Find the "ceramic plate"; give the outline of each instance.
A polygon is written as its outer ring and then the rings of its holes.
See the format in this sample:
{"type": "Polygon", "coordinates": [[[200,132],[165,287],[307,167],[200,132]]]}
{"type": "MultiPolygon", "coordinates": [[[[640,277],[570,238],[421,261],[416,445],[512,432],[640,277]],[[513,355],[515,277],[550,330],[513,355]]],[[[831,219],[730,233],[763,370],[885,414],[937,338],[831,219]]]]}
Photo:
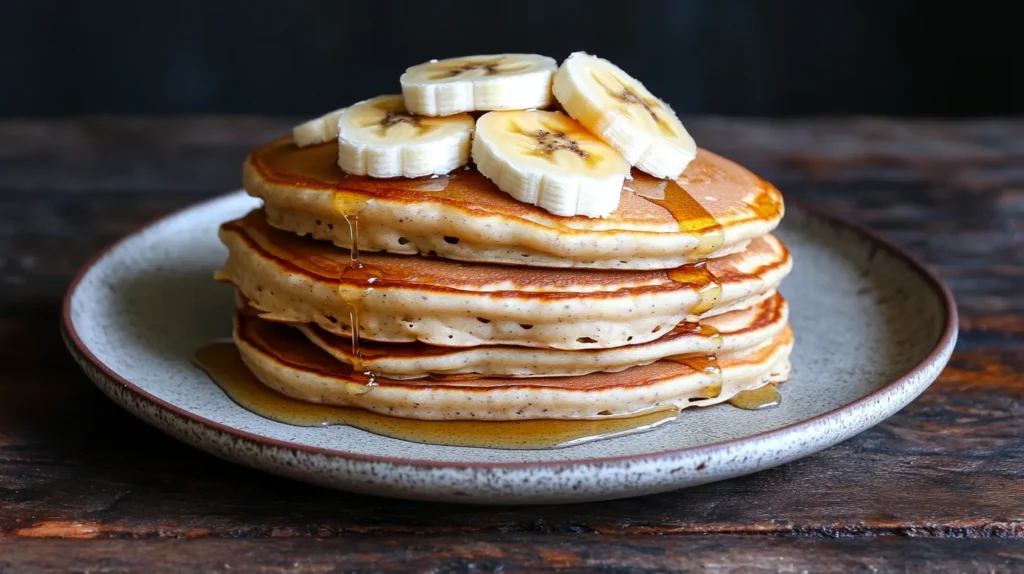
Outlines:
{"type": "Polygon", "coordinates": [[[791,207],[777,233],[793,253],[795,268],[781,289],[791,305],[791,321],[796,340],[791,379],[780,387],[785,398],[779,408],[748,412],[726,405],[684,411],[678,420],[653,431],[555,450],[519,451],[424,445],[383,437],[348,427],[304,428],[269,421],[236,405],[190,361],[194,349],[206,342],[229,335],[233,303],[232,289],[211,279],[227,254],[215,235],[218,224],[251,210],[258,202],[239,192],[170,215],[121,241],[89,262],[71,285],[64,303],[63,328],[71,353],[101,390],[136,416],[175,437],[219,457],[289,477],[335,488],[394,497],[480,503],[541,503],[586,501],[648,494],[715,481],[766,469],[823,449],[871,427],[905,406],[937,378],[955,344],[957,323],[954,300],[938,279],[903,251],[847,223],[791,207]]]}

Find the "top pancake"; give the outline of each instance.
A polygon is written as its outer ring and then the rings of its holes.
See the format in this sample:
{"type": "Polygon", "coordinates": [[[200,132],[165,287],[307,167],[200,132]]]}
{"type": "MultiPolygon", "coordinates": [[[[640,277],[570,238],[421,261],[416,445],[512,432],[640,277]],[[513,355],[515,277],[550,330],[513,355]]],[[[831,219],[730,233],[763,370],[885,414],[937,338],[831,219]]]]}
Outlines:
{"type": "Polygon", "coordinates": [[[533,266],[633,269],[665,269],[738,251],[748,242],[775,229],[785,211],[780,192],[738,164],[702,149],[678,180],[660,180],[635,170],[625,185],[618,209],[607,218],[560,217],[511,198],[470,166],[437,178],[377,179],[344,174],[336,164],[336,142],[299,149],[289,137],[256,149],[246,160],[242,174],[247,192],[265,201],[268,221],[276,227],[351,247],[352,237],[345,215],[358,214],[359,250],[430,254],[458,260],[533,266]]]}

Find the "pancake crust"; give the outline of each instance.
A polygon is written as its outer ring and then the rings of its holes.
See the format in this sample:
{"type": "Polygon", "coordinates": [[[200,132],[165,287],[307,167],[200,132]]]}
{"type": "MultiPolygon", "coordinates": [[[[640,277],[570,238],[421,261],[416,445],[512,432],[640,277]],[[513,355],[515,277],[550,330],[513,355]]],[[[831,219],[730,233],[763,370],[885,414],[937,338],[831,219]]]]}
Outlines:
{"type": "MultiPolygon", "coordinates": [[[[610,349],[567,351],[509,346],[484,346],[468,348],[440,347],[418,343],[390,344],[365,341],[361,343],[360,356],[363,368],[382,376],[395,379],[473,375],[496,377],[523,377],[584,375],[595,372],[617,372],[630,367],[648,364],[671,356],[719,354],[723,356],[760,345],[775,336],[785,327],[788,317],[788,305],[778,293],[748,309],[733,311],[707,319],[699,325],[692,323],[681,324],[659,339],[647,343],[610,349]]],[[[338,360],[350,365],[354,362],[350,336],[332,334],[314,325],[296,325],[309,340],[338,360]]]]}
{"type": "Polygon", "coordinates": [[[740,250],[747,242],[774,230],[785,212],[781,195],[774,187],[737,164],[703,149],[675,183],[657,179],[636,170],[624,187],[618,209],[607,218],[559,217],[509,197],[472,167],[436,178],[382,180],[344,174],[336,164],[337,142],[302,148],[286,137],[255,150],[245,161],[243,172],[244,188],[252,195],[263,199],[271,225],[350,248],[352,235],[343,214],[357,212],[360,250],[409,254],[434,254],[448,259],[530,266],[632,269],[667,269],[710,256],[719,256],[740,250]],[[681,214],[681,222],[657,202],[677,184],[697,203],[691,211],[681,214]]]}
{"type": "Polygon", "coordinates": [[[440,259],[386,254],[366,254],[360,261],[376,276],[372,285],[343,278],[351,264],[349,253],[330,245],[271,228],[257,210],[242,219],[224,224],[219,233],[230,254],[218,278],[233,283],[267,319],[297,323],[314,323],[332,333],[344,333],[349,324],[351,301],[358,301],[361,338],[386,342],[423,342],[434,345],[463,347],[487,344],[518,345],[572,350],[604,348],[643,343],[658,338],[681,322],[748,307],[767,298],[791,269],[791,259],[783,244],[770,235],[753,240],[747,250],[706,263],[722,288],[709,311],[694,314],[708,283],[671,280],[667,271],[614,271],[528,268],[452,262],[440,259]]]}
{"type": "Polygon", "coordinates": [[[722,381],[682,364],[666,360],[613,373],[599,373],[575,377],[533,378],[525,379],[493,378],[447,381],[418,379],[399,381],[377,377],[375,386],[368,387],[364,379],[353,375],[351,369],[314,345],[294,328],[238,313],[235,320],[234,338],[244,362],[263,383],[288,396],[308,402],[361,408],[398,417],[433,420],[473,419],[484,420],[562,419],[567,418],[592,419],[635,414],[669,406],[683,408],[715,404],[727,400],[738,392],[786,379],[789,369],[788,358],[792,345],[792,334],[788,327],[764,344],[740,356],[721,358],[722,381]]]}

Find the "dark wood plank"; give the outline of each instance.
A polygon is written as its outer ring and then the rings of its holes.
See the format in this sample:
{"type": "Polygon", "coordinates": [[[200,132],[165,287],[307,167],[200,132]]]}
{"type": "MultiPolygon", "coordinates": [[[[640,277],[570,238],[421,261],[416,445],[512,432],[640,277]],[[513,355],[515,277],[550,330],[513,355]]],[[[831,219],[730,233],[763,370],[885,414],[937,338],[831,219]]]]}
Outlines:
{"type": "Polygon", "coordinates": [[[831,535],[884,534],[971,537],[1024,537],[1024,428],[1019,424],[1024,410],[1024,385],[1020,384],[1024,355],[1019,349],[987,348],[958,352],[938,383],[906,409],[879,426],[819,454],[756,475],[641,499],[557,507],[481,508],[387,500],[312,488],[225,463],[186,447],[136,421],[94,390],[64,355],[52,328],[55,318],[40,325],[33,319],[9,320],[3,327],[3,338],[28,337],[49,342],[32,356],[7,348],[0,359],[13,366],[0,388],[0,436],[5,437],[0,466],[0,536],[27,537],[131,536],[253,536],[382,533],[576,532],[591,533],[735,533],[831,535]],[[1004,363],[1000,369],[992,369],[995,359],[1004,363]]]}
{"type": "MultiPolygon", "coordinates": [[[[875,118],[780,120],[689,118],[685,123],[700,145],[736,159],[781,185],[809,181],[853,183],[886,179],[903,182],[948,180],[951,173],[959,176],[951,185],[985,186],[1022,178],[1024,119],[1007,119],[980,121],[907,121],[875,118]]],[[[94,117],[56,120],[6,120],[0,123],[0,181],[6,189],[119,190],[129,192],[149,190],[182,190],[238,187],[241,161],[252,147],[288,133],[300,118],[190,117],[161,119],[94,117]]]]}
{"type": "Polygon", "coordinates": [[[793,572],[839,573],[870,572],[1017,572],[1024,569],[1024,546],[1015,540],[964,540],[948,541],[894,537],[827,539],[721,536],[687,537],[554,535],[544,536],[513,534],[467,538],[462,536],[423,537],[411,535],[388,538],[356,536],[323,539],[281,538],[260,541],[224,539],[170,540],[20,541],[0,540],[0,572],[30,572],[100,571],[112,573],[247,572],[507,572],[608,572],[623,573],[672,572],[745,573],[793,572]]]}
{"type": "Polygon", "coordinates": [[[130,193],[157,191],[187,191],[197,189],[235,189],[239,187],[242,161],[250,149],[259,143],[284,135],[289,130],[290,122],[238,118],[232,119],[210,118],[116,119],[100,118],[36,121],[5,120],[0,126],[0,180],[4,188],[15,190],[72,190],[84,193],[99,191],[120,191],[130,193]]]}
{"type": "Polygon", "coordinates": [[[438,571],[541,570],[546,567],[640,571],[710,567],[720,571],[795,570],[1019,570],[1024,524],[1024,196],[1024,121],[906,122],[886,120],[773,121],[698,119],[689,123],[701,143],[744,162],[778,184],[788,198],[842,214],[881,232],[934,266],[953,288],[960,304],[962,337],[949,367],[924,396],[878,427],[816,455],[756,475],[647,498],[561,507],[478,508],[377,499],[314,488],[228,464],[175,442],[132,418],[98,393],[70,361],[57,334],[59,301],[74,271],[98,249],[154,217],[237,186],[239,164],[249,147],[287,131],[286,120],[185,118],[173,120],[87,120],[0,122],[0,365],[0,540],[0,571],[106,568],[116,571],[178,570],[228,562],[237,569],[283,569],[299,554],[307,570],[381,569],[407,559],[412,570],[434,557],[438,571]],[[934,537],[975,539],[941,542],[934,537]]]}

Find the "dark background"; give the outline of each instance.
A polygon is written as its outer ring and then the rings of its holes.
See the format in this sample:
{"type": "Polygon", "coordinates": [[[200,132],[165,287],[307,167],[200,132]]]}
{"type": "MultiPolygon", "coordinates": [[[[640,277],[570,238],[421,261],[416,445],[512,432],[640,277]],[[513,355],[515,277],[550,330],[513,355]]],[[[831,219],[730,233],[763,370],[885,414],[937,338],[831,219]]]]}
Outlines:
{"type": "Polygon", "coordinates": [[[987,116],[1024,113],[1024,12],[1016,2],[930,2],[851,0],[504,1],[500,2],[219,0],[147,1],[0,0],[0,116],[58,116],[84,114],[246,113],[310,115],[379,94],[398,92],[398,76],[406,67],[429,59],[478,53],[533,51],[561,60],[572,51],[585,50],[616,62],[684,114],[787,115],[885,114],[911,116],[987,116]]]}

